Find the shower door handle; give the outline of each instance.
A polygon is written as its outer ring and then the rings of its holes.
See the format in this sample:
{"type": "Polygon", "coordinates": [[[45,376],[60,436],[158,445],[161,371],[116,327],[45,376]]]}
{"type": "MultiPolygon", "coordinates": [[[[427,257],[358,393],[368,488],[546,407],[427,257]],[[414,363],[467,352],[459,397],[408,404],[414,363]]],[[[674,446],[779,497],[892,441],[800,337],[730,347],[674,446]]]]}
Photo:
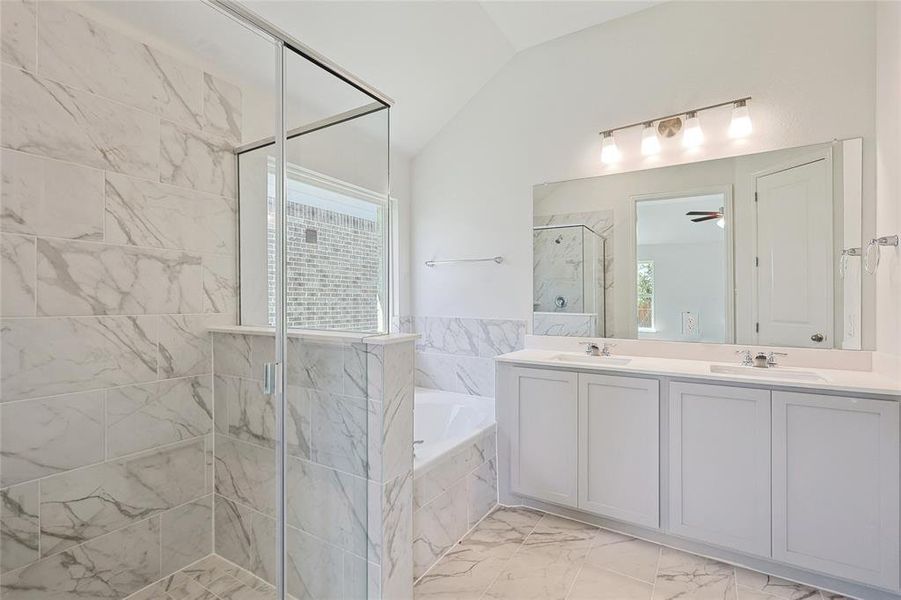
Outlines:
{"type": "Polygon", "coordinates": [[[263,377],[263,392],[267,395],[273,395],[276,393],[279,368],[279,363],[275,362],[264,363],[263,370],[264,368],[263,377]]]}

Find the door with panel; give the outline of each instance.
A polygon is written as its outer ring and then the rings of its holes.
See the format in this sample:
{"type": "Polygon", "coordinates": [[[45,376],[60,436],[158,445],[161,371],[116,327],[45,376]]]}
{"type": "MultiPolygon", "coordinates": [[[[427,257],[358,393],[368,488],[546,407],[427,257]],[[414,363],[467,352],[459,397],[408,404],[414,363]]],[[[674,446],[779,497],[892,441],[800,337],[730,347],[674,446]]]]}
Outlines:
{"type": "Polygon", "coordinates": [[[659,381],[651,379],[593,374],[579,374],[579,508],[603,516],[655,528],[659,525],[659,381]]]}
{"type": "Polygon", "coordinates": [[[897,402],[813,394],[775,391],[773,395],[773,557],[777,560],[840,577],[895,590],[899,589],[899,430],[899,406],[897,402]]]}
{"type": "Polygon", "coordinates": [[[511,461],[511,492],[570,507],[577,507],[578,419],[578,374],[570,372],[512,367],[509,372],[512,428],[510,435],[511,461]]]}
{"type": "Polygon", "coordinates": [[[669,385],[669,457],[670,464],[669,527],[673,534],[763,556],[770,556],[770,391],[727,386],[674,382],[669,385]]]}

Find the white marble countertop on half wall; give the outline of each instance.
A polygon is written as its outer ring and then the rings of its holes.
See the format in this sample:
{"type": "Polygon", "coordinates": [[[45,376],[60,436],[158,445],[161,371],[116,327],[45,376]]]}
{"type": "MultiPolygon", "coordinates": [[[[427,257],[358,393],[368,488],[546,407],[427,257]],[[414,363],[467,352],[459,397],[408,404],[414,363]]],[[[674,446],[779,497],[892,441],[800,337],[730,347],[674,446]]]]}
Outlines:
{"type": "Polygon", "coordinates": [[[584,353],[564,352],[557,350],[527,349],[497,356],[495,361],[526,366],[538,366],[548,368],[609,373],[633,373],[664,377],[685,378],[723,383],[755,384],[769,388],[804,389],[843,393],[888,396],[893,400],[901,401],[901,381],[869,371],[788,367],[773,367],[771,373],[750,367],[754,372],[747,375],[711,372],[711,367],[739,367],[739,362],[720,362],[625,355],[617,354],[611,358],[628,360],[628,364],[577,362],[562,361],[557,356],[570,354],[574,357],[586,357],[584,353]],[[824,381],[802,381],[780,378],[780,372],[789,375],[793,373],[815,374],[824,381]]]}
{"type": "MultiPolygon", "coordinates": [[[[421,335],[401,333],[388,334],[342,331],[288,329],[288,337],[295,338],[307,338],[312,340],[351,343],[357,342],[375,345],[388,345],[418,339],[421,335]]],[[[207,328],[210,332],[242,335],[275,336],[275,329],[270,327],[231,325],[229,326],[215,326],[207,328]]]]}

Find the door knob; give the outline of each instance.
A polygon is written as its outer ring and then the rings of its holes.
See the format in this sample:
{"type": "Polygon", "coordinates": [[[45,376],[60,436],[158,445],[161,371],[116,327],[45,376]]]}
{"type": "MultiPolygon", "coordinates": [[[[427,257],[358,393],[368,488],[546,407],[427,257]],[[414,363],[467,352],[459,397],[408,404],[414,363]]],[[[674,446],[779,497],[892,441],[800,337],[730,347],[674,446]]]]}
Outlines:
{"type": "Polygon", "coordinates": [[[809,338],[813,341],[817,343],[823,342],[825,338],[823,334],[819,333],[815,333],[809,338]]]}

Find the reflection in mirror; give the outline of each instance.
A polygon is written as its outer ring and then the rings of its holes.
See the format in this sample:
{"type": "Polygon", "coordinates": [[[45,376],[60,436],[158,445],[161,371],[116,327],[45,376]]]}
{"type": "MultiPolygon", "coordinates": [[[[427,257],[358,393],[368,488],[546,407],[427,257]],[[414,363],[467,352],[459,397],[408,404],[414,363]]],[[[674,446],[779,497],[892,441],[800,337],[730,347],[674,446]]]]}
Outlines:
{"type": "Polygon", "coordinates": [[[534,190],[533,333],[539,335],[596,336],[639,339],[818,348],[862,349],[873,336],[870,312],[861,297],[860,243],[864,168],[861,139],[851,140],[536,186],[534,190]]]}

